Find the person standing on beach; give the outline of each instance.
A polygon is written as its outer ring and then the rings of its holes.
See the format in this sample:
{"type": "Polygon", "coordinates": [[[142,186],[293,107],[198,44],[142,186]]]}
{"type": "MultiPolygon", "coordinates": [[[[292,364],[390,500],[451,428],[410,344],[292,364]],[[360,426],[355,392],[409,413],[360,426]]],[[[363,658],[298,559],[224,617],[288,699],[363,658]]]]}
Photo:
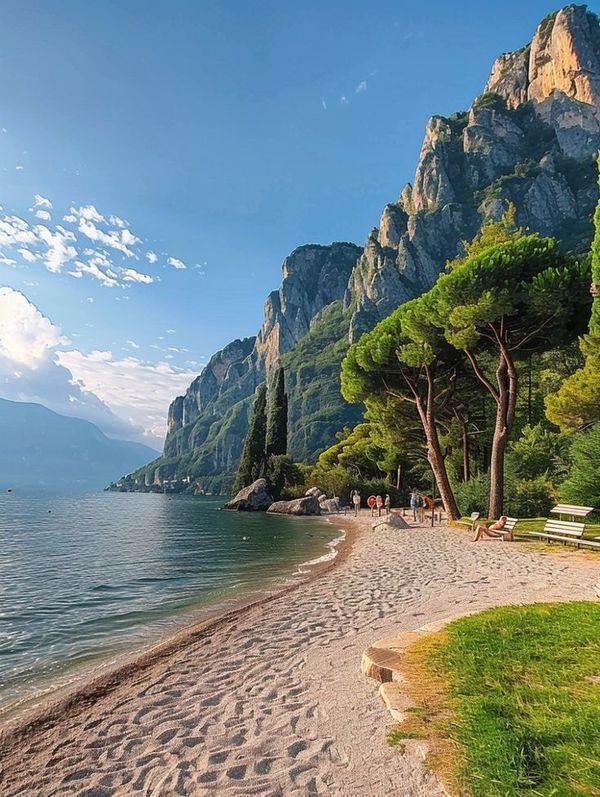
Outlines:
{"type": "Polygon", "coordinates": [[[413,489],[410,494],[410,508],[413,513],[413,521],[416,522],[417,518],[417,509],[419,502],[419,494],[413,489]]]}
{"type": "Polygon", "coordinates": [[[391,500],[389,494],[386,494],[384,503],[386,514],[388,515],[390,514],[391,500]]]}
{"type": "Polygon", "coordinates": [[[361,499],[360,498],[360,493],[358,490],[354,490],[353,493],[352,497],[352,501],[354,506],[354,511],[355,517],[358,516],[358,511],[359,513],[361,499]]]}

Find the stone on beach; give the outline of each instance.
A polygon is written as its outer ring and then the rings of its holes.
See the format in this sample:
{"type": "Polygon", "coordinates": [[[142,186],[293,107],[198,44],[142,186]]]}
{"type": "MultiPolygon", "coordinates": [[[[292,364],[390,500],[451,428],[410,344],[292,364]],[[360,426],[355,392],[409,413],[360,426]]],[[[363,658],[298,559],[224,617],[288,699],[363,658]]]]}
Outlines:
{"type": "Polygon", "coordinates": [[[234,498],[223,506],[223,509],[241,511],[265,511],[273,504],[273,500],[267,491],[266,479],[262,478],[257,480],[250,485],[240,490],[234,498]]]}
{"type": "Polygon", "coordinates": [[[389,513],[391,514],[375,518],[371,525],[374,530],[382,526],[388,526],[392,528],[397,528],[406,529],[411,527],[403,517],[395,513],[389,513]]]}
{"type": "Polygon", "coordinates": [[[318,500],[315,495],[311,495],[300,498],[294,499],[290,501],[279,501],[272,504],[267,511],[270,513],[274,513],[294,515],[320,515],[320,508],[318,500]]]}

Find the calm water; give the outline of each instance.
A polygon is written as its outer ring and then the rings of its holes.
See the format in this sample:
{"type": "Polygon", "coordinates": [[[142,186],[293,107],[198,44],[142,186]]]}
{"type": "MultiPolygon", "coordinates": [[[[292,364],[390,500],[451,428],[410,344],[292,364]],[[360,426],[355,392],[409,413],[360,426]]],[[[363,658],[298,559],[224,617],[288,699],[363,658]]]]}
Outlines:
{"type": "Polygon", "coordinates": [[[79,496],[23,495],[16,492],[0,496],[0,707],[71,678],[83,664],[95,663],[149,642],[197,614],[200,618],[247,594],[293,579],[301,564],[332,550],[326,545],[340,534],[333,526],[317,520],[218,511],[222,498],[106,493],[79,496]]]}

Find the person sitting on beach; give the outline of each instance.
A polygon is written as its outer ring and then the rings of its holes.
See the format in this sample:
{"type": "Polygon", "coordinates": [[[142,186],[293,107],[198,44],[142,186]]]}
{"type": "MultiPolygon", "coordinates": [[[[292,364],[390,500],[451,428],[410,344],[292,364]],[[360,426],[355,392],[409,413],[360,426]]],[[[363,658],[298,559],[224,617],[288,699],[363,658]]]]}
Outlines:
{"type": "MultiPolygon", "coordinates": [[[[500,532],[504,527],[507,520],[507,516],[501,516],[498,520],[493,523],[489,528],[481,524],[476,527],[476,535],[474,541],[480,541],[485,535],[497,539],[499,535],[493,532],[500,532]]],[[[506,534],[507,539],[511,541],[513,540],[513,535],[511,531],[506,534]]]]}

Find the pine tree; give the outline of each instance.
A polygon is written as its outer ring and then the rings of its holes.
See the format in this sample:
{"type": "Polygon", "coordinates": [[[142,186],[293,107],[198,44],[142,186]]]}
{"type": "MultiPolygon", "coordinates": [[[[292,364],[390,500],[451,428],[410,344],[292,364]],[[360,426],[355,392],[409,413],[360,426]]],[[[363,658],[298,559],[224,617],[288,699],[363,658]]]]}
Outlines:
{"type": "Polygon", "coordinates": [[[248,430],[243,449],[234,486],[234,494],[257,479],[263,477],[265,473],[266,411],[267,388],[264,382],[256,390],[254,402],[248,430]]]}
{"type": "MultiPolygon", "coordinates": [[[[591,268],[592,278],[591,293],[594,298],[588,332],[580,341],[580,347],[585,359],[583,366],[564,381],[559,390],[546,398],[546,413],[549,420],[558,425],[564,430],[585,428],[591,424],[600,422],[600,200],[596,208],[594,220],[595,234],[591,250],[591,268]]],[[[598,162],[600,168],[600,156],[598,162]]]]}
{"type": "Polygon", "coordinates": [[[279,366],[275,372],[270,393],[268,420],[266,439],[266,456],[287,454],[287,429],[288,401],[285,389],[284,367],[279,366]]]}

